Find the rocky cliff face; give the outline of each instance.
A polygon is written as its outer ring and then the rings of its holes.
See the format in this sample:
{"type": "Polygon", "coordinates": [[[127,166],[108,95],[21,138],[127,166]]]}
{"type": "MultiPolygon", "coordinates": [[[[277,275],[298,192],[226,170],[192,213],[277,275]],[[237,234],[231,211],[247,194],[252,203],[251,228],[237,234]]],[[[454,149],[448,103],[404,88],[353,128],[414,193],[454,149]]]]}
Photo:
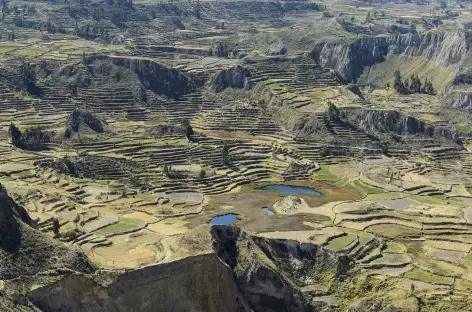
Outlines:
{"type": "Polygon", "coordinates": [[[349,259],[344,256],[340,256],[317,245],[301,243],[293,240],[271,239],[252,235],[233,227],[216,226],[211,229],[215,240],[215,249],[219,257],[232,268],[237,286],[246,302],[248,307],[253,311],[316,311],[300,290],[299,285],[304,283],[316,274],[331,272],[336,276],[344,275],[349,269],[349,259]]]}
{"type": "MultiPolygon", "coordinates": [[[[452,84],[447,87],[442,94],[443,101],[446,105],[454,107],[463,109],[472,110],[472,49],[470,49],[468,53],[464,56],[459,64],[458,64],[452,84]]],[[[468,42],[472,42],[472,33],[468,38],[468,42]]]]}
{"type": "Polygon", "coordinates": [[[20,222],[23,222],[29,225],[32,225],[32,221],[24,208],[16,204],[8,194],[5,188],[0,184],[0,247],[4,250],[10,252],[17,251],[21,244],[20,222]]]}
{"type": "Polygon", "coordinates": [[[442,139],[451,140],[460,143],[460,140],[457,134],[444,127],[437,127],[427,124],[423,121],[414,117],[405,115],[395,110],[380,110],[358,109],[342,109],[340,110],[344,120],[357,127],[363,130],[369,134],[378,137],[390,133],[401,136],[410,135],[417,135],[442,139]]]}
{"type": "MultiPolygon", "coordinates": [[[[453,82],[453,84],[457,85],[460,84],[472,84],[472,49],[469,49],[469,52],[462,57],[461,61],[458,65],[453,82]]],[[[467,40],[470,41],[469,46],[472,46],[472,33],[467,37],[471,37],[467,40]]]]}
{"type": "Polygon", "coordinates": [[[152,266],[128,272],[124,272],[109,285],[102,285],[92,278],[75,275],[70,275],[51,285],[32,291],[29,295],[30,299],[43,311],[57,312],[62,311],[118,312],[177,311],[238,311],[240,307],[238,293],[230,269],[219,260],[215,254],[207,254],[187,258],[166,264],[152,266]]]}
{"type": "Polygon", "coordinates": [[[334,69],[346,81],[353,81],[361,75],[365,67],[385,61],[385,57],[390,54],[394,55],[414,57],[422,57],[444,68],[449,67],[454,67],[452,83],[438,90],[445,104],[452,107],[472,110],[472,63],[472,33],[460,31],[456,32],[448,32],[386,36],[362,38],[350,43],[320,43],[312,50],[312,57],[322,66],[334,69]]]}
{"type": "Polygon", "coordinates": [[[292,240],[272,239],[254,236],[237,228],[224,226],[213,226],[211,230],[214,252],[188,257],[172,262],[120,273],[108,283],[101,282],[100,274],[90,275],[69,275],[52,284],[31,291],[28,296],[42,311],[102,311],[119,312],[138,311],[142,312],[155,311],[265,311],[316,311],[301,291],[299,285],[314,275],[329,272],[335,276],[345,274],[349,269],[349,259],[316,245],[300,243],[292,240]]]}
{"type": "Polygon", "coordinates": [[[464,109],[471,111],[472,109],[472,91],[471,91],[456,89],[452,86],[449,88],[445,90],[443,97],[443,102],[448,106],[464,109]]]}
{"type": "Polygon", "coordinates": [[[422,56],[444,67],[459,63],[470,48],[470,44],[468,41],[468,34],[459,32],[445,32],[443,33],[429,33],[421,35],[415,34],[362,38],[350,43],[322,43],[317,45],[312,52],[312,57],[322,66],[335,69],[345,81],[351,81],[355,78],[359,77],[364,67],[384,61],[386,55],[390,53],[407,56],[422,56]]]}
{"type": "Polygon", "coordinates": [[[250,89],[251,86],[248,80],[252,75],[250,71],[246,68],[238,64],[237,66],[227,69],[222,70],[214,76],[211,80],[209,84],[212,91],[219,92],[227,88],[250,89]]]}

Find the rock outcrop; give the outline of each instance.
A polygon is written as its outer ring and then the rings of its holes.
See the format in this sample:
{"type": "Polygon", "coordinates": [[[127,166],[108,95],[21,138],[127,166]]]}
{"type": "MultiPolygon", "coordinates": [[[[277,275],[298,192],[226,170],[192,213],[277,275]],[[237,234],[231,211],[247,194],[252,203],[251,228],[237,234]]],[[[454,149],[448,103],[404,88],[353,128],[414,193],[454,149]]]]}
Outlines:
{"type": "Polygon", "coordinates": [[[227,57],[229,54],[228,47],[226,44],[219,42],[213,47],[211,55],[219,57],[227,57]]]}
{"type": "Polygon", "coordinates": [[[104,131],[104,124],[96,116],[89,112],[84,110],[79,109],[75,109],[75,110],[71,112],[67,120],[66,129],[64,135],[67,138],[69,138],[75,133],[82,131],[101,133],[104,131]]]}
{"type": "Polygon", "coordinates": [[[90,64],[97,60],[105,61],[106,60],[110,61],[112,64],[132,70],[137,76],[143,87],[157,94],[169,96],[173,97],[189,93],[196,89],[200,82],[196,79],[184,73],[177,69],[167,67],[154,61],[146,59],[119,57],[119,56],[96,55],[87,57],[84,61],[85,64],[90,64]]]}
{"type": "Polygon", "coordinates": [[[451,87],[452,88],[448,88],[443,96],[443,101],[447,106],[464,109],[471,111],[472,109],[472,90],[468,91],[466,90],[462,90],[451,87]]]}
{"type": "Polygon", "coordinates": [[[273,205],[274,210],[278,213],[289,214],[295,213],[298,209],[305,206],[306,205],[302,199],[296,196],[292,195],[290,195],[277,202],[273,205]]]}
{"type": "Polygon", "coordinates": [[[378,110],[366,109],[348,108],[346,109],[340,109],[343,120],[373,136],[378,137],[389,133],[400,136],[417,135],[428,137],[432,137],[440,139],[450,140],[460,144],[460,139],[456,133],[445,127],[437,127],[427,124],[423,121],[414,117],[405,115],[395,110],[378,110]]]}
{"type": "Polygon", "coordinates": [[[350,84],[346,86],[345,89],[350,92],[350,94],[363,100],[365,100],[365,98],[363,94],[358,85],[354,84],[350,84]]]}
{"type": "Polygon", "coordinates": [[[288,52],[287,48],[284,45],[281,41],[273,43],[268,47],[268,54],[272,56],[282,55],[286,55],[288,52]]]}
{"type": "Polygon", "coordinates": [[[249,89],[252,87],[248,80],[252,75],[250,71],[246,68],[238,64],[237,66],[227,69],[222,70],[213,77],[210,82],[210,87],[214,92],[219,92],[227,88],[249,89]]]}

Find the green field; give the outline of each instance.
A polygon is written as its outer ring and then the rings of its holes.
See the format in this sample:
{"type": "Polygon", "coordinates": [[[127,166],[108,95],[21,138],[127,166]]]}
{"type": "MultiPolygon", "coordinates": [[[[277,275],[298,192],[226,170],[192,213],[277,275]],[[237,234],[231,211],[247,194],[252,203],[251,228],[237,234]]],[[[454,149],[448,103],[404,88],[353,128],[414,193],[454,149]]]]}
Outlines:
{"type": "Polygon", "coordinates": [[[328,249],[334,250],[338,250],[346,247],[357,238],[357,235],[355,234],[349,234],[338,238],[336,238],[330,241],[328,245],[325,247],[328,249]]]}
{"type": "Polygon", "coordinates": [[[407,250],[406,246],[403,245],[398,243],[392,242],[388,242],[387,244],[387,248],[383,251],[389,253],[405,253],[407,250]]]}
{"type": "Polygon", "coordinates": [[[315,175],[314,179],[320,181],[334,181],[338,180],[338,177],[334,175],[329,171],[329,167],[327,166],[320,166],[320,169],[313,174],[315,175]]]}
{"type": "Polygon", "coordinates": [[[416,271],[412,271],[405,273],[405,277],[421,281],[428,283],[434,284],[449,285],[453,285],[454,281],[454,279],[450,277],[442,276],[434,274],[424,271],[414,270],[416,271]]]}
{"type": "Polygon", "coordinates": [[[358,180],[352,182],[352,185],[357,188],[363,191],[368,194],[376,194],[385,193],[386,191],[382,189],[367,185],[358,180]]]}
{"type": "Polygon", "coordinates": [[[108,226],[104,228],[98,230],[94,232],[94,234],[99,235],[106,235],[112,233],[127,231],[137,229],[143,226],[143,221],[139,220],[132,219],[128,219],[122,218],[119,223],[108,226]]]}

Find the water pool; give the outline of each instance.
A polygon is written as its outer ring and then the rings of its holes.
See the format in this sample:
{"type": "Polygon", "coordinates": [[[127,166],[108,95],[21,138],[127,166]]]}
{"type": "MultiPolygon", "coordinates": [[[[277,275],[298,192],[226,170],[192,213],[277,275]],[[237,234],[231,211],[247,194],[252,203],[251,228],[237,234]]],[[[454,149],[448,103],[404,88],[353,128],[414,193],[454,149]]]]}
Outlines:
{"type": "Polygon", "coordinates": [[[258,188],[262,190],[277,191],[284,194],[295,195],[306,194],[321,195],[321,193],[316,190],[312,188],[300,186],[288,185],[279,184],[275,185],[268,185],[258,188]]]}
{"type": "Polygon", "coordinates": [[[236,214],[229,213],[231,214],[227,214],[213,217],[210,221],[210,224],[225,225],[229,225],[237,221],[238,220],[236,214]]]}

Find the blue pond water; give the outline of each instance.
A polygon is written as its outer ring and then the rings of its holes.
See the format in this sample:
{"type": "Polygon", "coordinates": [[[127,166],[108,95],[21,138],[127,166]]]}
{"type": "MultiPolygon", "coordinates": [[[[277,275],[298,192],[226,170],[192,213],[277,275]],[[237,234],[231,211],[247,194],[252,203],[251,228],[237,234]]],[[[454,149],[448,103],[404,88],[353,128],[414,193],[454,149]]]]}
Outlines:
{"type": "Polygon", "coordinates": [[[231,213],[229,214],[227,214],[213,217],[210,221],[210,224],[227,225],[228,225],[237,221],[238,220],[236,215],[231,213]]]}
{"type": "Polygon", "coordinates": [[[258,188],[262,190],[276,191],[280,192],[280,193],[293,195],[306,194],[321,195],[321,193],[312,188],[299,186],[285,185],[268,185],[258,188]]]}
{"type": "Polygon", "coordinates": [[[267,215],[270,216],[276,215],[275,214],[275,213],[267,207],[263,207],[262,209],[261,207],[262,212],[267,215]]]}

